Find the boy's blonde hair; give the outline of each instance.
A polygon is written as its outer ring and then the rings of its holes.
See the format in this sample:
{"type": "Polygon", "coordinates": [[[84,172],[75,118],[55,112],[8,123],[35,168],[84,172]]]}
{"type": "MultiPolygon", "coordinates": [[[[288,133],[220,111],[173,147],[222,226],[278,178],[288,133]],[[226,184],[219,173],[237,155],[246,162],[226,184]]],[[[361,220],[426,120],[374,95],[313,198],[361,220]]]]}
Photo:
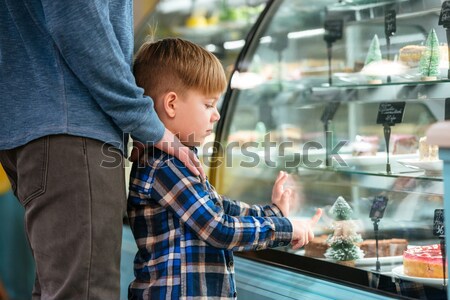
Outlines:
{"type": "Polygon", "coordinates": [[[193,43],[179,38],[167,38],[153,42],[146,42],[141,46],[136,55],[133,70],[136,80],[138,86],[144,88],[145,94],[155,99],[162,94],[172,91],[181,94],[188,89],[193,89],[206,95],[212,95],[223,92],[225,90],[227,83],[225,72],[219,60],[212,53],[193,43]]]}

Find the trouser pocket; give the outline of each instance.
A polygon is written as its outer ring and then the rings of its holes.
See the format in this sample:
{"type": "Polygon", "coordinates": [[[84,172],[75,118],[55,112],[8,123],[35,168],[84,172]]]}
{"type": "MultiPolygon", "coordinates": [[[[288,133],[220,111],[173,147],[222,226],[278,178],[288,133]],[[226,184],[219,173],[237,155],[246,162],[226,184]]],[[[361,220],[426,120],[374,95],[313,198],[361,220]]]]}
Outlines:
{"type": "Polygon", "coordinates": [[[48,159],[49,137],[47,136],[33,141],[18,149],[17,156],[17,196],[22,204],[25,206],[31,201],[44,193],[46,189],[48,159]]]}
{"type": "Polygon", "coordinates": [[[0,159],[11,183],[11,186],[15,195],[24,207],[26,205],[31,201],[44,193],[46,188],[48,161],[48,137],[43,137],[30,142],[23,146],[9,150],[5,150],[0,153],[0,159]]]}

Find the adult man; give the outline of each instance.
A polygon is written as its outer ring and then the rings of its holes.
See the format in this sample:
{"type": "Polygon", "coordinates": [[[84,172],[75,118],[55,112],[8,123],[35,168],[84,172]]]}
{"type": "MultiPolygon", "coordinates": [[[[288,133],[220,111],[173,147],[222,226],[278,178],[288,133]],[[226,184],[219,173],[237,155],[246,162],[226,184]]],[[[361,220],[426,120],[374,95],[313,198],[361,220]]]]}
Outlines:
{"type": "Polygon", "coordinates": [[[81,1],[19,0],[2,0],[0,4],[0,129],[0,162],[5,168],[16,196],[25,208],[25,221],[27,233],[36,263],[36,282],[33,292],[34,299],[119,299],[119,270],[122,221],[125,205],[125,191],[122,154],[125,150],[124,134],[130,133],[136,140],[151,144],[177,155],[197,173],[194,166],[198,161],[189,162],[192,156],[186,147],[174,149],[175,138],[162,124],[153,110],[153,103],[135,83],[131,70],[133,37],[132,0],[81,1]]]}

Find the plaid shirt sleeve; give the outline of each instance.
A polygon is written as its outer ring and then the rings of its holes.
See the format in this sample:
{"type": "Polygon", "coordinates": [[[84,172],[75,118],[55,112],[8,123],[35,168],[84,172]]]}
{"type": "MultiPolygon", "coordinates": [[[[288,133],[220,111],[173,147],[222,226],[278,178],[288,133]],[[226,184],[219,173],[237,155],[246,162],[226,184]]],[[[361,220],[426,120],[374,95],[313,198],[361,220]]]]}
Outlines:
{"type": "Polygon", "coordinates": [[[288,218],[272,217],[261,217],[257,215],[239,216],[233,216],[226,213],[224,208],[231,202],[222,200],[218,194],[206,184],[202,183],[199,178],[192,176],[178,159],[167,159],[155,172],[154,180],[150,186],[149,196],[162,206],[171,211],[187,226],[197,234],[200,239],[217,248],[222,248],[237,251],[263,249],[261,248],[282,246],[291,242],[293,228],[288,218]]]}
{"type": "Polygon", "coordinates": [[[276,205],[254,205],[250,206],[249,204],[235,200],[230,199],[222,195],[224,210],[226,214],[234,216],[248,216],[271,217],[283,217],[283,215],[279,209],[276,205]]]}

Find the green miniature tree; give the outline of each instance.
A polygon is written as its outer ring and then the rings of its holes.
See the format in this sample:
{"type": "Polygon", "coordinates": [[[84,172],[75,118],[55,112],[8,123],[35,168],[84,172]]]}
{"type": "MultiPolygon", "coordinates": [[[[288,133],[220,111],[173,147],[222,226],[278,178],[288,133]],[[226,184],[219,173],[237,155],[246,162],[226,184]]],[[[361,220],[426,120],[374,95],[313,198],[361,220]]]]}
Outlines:
{"type": "Polygon", "coordinates": [[[330,246],[325,253],[325,257],[340,262],[354,262],[354,260],[362,258],[364,255],[363,251],[354,243],[362,242],[361,235],[356,232],[356,225],[351,218],[353,210],[341,195],[337,199],[329,212],[335,219],[333,226],[334,228],[334,233],[327,238],[327,242],[330,246]]]}
{"type": "Polygon", "coordinates": [[[373,38],[369,47],[368,53],[367,53],[364,65],[366,66],[371,63],[374,62],[380,61],[382,60],[382,56],[380,46],[379,40],[377,35],[375,34],[373,38]]]}
{"type": "MultiPolygon", "coordinates": [[[[366,67],[372,63],[381,61],[382,57],[379,40],[377,35],[375,34],[372,40],[365,60],[364,67],[366,67]]],[[[368,78],[369,82],[377,84],[381,83],[381,79],[377,76],[373,75],[369,75],[368,78]]]]}
{"type": "Polygon", "coordinates": [[[427,37],[425,44],[426,49],[424,51],[421,57],[419,64],[419,69],[420,73],[424,79],[436,79],[439,74],[440,55],[439,46],[439,42],[435,30],[431,29],[427,37]]]}

